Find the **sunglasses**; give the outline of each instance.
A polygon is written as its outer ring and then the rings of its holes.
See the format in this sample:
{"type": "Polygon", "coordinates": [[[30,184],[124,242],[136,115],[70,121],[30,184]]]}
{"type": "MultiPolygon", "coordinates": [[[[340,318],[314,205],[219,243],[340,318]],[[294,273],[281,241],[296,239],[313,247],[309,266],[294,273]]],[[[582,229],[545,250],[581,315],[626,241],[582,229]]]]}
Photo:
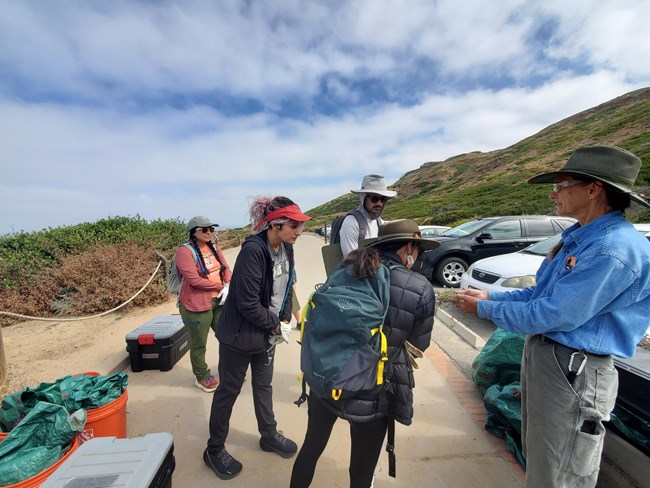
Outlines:
{"type": "Polygon", "coordinates": [[[555,194],[563,189],[579,184],[585,184],[585,182],[577,180],[565,180],[563,181],[557,182],[553,184],[552,190],[555,194]]]}
{"type": "Polygon", "coordinates": [[[373,203],[377,203],[381,201],[383,203],[385,203],[388,199],[388,197],[376,195],[370,195],[366,197],[373,203]]]}
{"type": "Polygon", "coordinates": [[[215,229],[214,227],[203,227],[199,229],[201,230],[201,232],[205,234],[208,233],[212,233],[216,230],[215,229]]]}

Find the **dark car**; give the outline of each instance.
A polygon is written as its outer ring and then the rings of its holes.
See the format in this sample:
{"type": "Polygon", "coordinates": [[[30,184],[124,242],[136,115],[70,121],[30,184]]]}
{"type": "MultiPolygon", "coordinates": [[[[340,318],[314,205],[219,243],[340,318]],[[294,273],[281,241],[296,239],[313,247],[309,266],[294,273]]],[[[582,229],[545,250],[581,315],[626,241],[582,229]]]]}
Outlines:
{"type": "Polygon", "coordinates": [[[440,247],[430,251],[426,251],[416,263],[413,269],[422,274],[433,283],[434,281],[442,286],[455,288],[459,286],[462,275],[473,262],[488,257],[518,251],[532,244],[559,233],[574,224],[577,220],[567,217],[545,216],[504,216],[478,219],[457,226],[432,239],[441,243],[440,247]]]}

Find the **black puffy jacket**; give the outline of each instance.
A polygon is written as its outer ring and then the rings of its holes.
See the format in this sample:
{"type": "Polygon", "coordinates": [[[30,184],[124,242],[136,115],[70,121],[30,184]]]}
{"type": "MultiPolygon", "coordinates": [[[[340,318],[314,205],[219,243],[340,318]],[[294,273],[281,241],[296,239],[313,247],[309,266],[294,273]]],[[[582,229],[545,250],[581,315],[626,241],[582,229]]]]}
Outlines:
{"type": "Polygon", "coordinates": [[[340,417],[355,422],[365,422],[388,416],[389,396],[395,400],[395,420],[405,425],[411,425],[413,414],[413,387],[415,386],[412,367],[409,362],[404,347],[404,342],[408,341],[423,352],[430,344],[435,308],[435,297],[433,288],[428,280],[421,275],[407,269],[396,254],[386,253],[383,258],[385,266],[393,267],[390,272],[390,295],[389,308],[383,329],[388,341],[388,360],[384,377],[386,389],[377,394],[361,397],[348,398],[336,401],[330,398],[319,398],[326,406],[340,417]]]}
{"type": "MultiPolygon", "coordinates": [[[[273,292],[273,261],[268,248],[267,230],[259,234],[250,236],[244,242],[236,260],[230,284],[229,292],[220,317],[216,335],[220,343],[238,351],[255,354],[264,352],[269,335],[279,325],[281,320],[289,322],[291,316],[292,290],[289,286],[281,318],[269,311],[273,292]]],[[[289,263],[291,273],[294,268],[294,254],[292,245],[284,243],[289,263]]]]}

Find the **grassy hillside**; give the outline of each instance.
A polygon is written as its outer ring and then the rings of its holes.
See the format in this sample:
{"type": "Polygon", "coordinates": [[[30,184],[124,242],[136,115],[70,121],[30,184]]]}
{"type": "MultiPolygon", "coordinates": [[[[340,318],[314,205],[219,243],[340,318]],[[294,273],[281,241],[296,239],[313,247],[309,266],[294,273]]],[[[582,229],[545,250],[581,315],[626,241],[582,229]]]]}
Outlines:
{"type": "MultiPolygon", "coordinates": [[[[547,198],[551,187],[547,185],[530,185],[525,182],[534,175],[561,167],[575,148],[586,145],[601,144],[616,145],[629,150],[639,156],[644,164],[637,180],[637,191],[650,195],[650,87],[635,91],[563,120],[507,148],[486,153],[472,152],[455,156],[444,161],[428,162],[401,177],[391,188],[398,192],[398,196],[390,201],[383,216],[388,219],[401,218],[413,218],[421,224],[436,224],[453,225],[481,216],[519,214],[554,214],[554,204],[547,198]]],[[[315,219],[314,227],[357,206],[357,196],[349,193],[308,211],[315,219]]],[[[643,211],[635,205],[627,216],[633,221],[650,221],[650,212],[643,211]]]]}

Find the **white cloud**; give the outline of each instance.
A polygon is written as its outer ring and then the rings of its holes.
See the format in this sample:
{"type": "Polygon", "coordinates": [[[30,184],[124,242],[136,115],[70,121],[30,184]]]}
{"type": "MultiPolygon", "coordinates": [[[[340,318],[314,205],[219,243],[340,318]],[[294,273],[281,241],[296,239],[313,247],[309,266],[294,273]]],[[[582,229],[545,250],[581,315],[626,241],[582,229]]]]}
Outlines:
{"type": "Polygon", "coordinates": [[[260,194],[286,194],[307,210],[357,187],[363,174],[382,171],[390,182],[425,162],[444,159],[460,153],[506,147],[564,118],[650,83],[650,73],[641,53],[650,51],[642,26],[648,24],[649,10],[627,1],[615,6],[594,1],[502,2],[488,6],[483,2],[422,1],[308,2],[132,2],[124,0],[106,4],[51,2],[36,7],[18,1],[0,4],[0,168],[3,176],[0,191],[0,233],[70,224],[115,215],[140,215],[146,218],[188,218],[206,212],[225,226],[243,226],[250,197],[260,194]]]}

